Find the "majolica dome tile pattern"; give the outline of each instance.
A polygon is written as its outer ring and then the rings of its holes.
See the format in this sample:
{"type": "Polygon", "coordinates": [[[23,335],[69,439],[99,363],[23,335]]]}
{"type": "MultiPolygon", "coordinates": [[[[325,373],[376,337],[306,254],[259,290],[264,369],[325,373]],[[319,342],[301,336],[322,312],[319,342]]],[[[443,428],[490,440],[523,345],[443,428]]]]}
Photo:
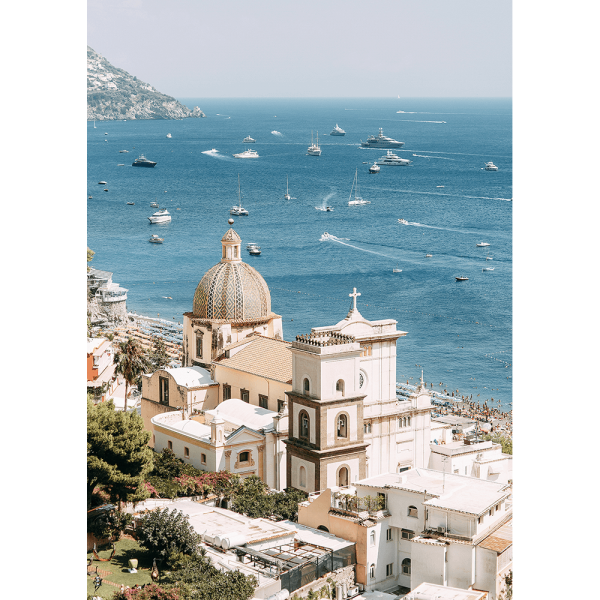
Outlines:
{"type": "Polygon", "coordinates": [[[245,321],[264,318],[269,316],[271,312],[271,300],[268,286],[257,270],[240,260],[239,262],[221,262],[213,267],[204,275],[195,292],[193,304],[193,311],[194,315],[205,319],[233,321],[245,321]]]}

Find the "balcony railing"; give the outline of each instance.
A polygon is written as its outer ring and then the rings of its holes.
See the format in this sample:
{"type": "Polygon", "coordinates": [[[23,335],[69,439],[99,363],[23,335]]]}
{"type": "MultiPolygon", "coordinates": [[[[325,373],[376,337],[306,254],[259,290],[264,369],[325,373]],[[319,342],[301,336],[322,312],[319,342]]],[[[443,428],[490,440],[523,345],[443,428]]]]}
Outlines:
{"type": "Polygon", "coordinates": [[[386,510],[386,503],[384,497],[373,497],[369,496],[363,497],[359,497],[354,495],[335,492],[331,498],[331,508],[354,515],[361,513],[368,513],[368,515],[373,515],[386,510]]]}

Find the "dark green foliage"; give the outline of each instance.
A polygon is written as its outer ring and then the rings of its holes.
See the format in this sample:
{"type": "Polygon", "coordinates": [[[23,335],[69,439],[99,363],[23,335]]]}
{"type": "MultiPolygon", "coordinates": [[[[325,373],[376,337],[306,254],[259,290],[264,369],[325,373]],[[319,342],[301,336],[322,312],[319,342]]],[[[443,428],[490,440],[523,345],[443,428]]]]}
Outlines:
{"type": "Polygon", "coordinates": [[[112,401],[101,403],[95,405],[88,398],[87,407],[87,483],[88,509],[91,505],[92,494],[96,486],[100,486],[109,496],[111,502],[130,501],[138,501],[147,497],[144,484],[146,478],[152,467],[152,451],[147,445],[151,434],[145,430],[142,418],[134,412],[115,411],[112,401]]]}
{"type": "Polygon", "coordinates": [[[152,342],[153,346],[149,356],[149,360],[152,365],[153,370],[162,369],[169,366],[171,359],[167,353],[166,349],[166,345],[163,339],[153,335],[152,342]]]}
{"type": "Polygon", "coordinates": [[[305,492],[292,488],[286,488],[285,491],[273,494],[275,499],[274,514],[284,519],[297,522],[298,514],[298,504],[306,500],[308,496],[305,492]]]}
{"type": "Polygon", "coordinates": [[[195,554],[200,541],[200,537],[189,523],[189,517],[182,512],[175,509],[171,511],[165,509],[152,511],[140,520],[136,527],[136,533],[140,544],[150,550],[153,555],[166,559],[174,552],[180,552],[187,555],[195,554]]]}
{"type": "Polygon", "coordinates": [[[114,357],[114,362],[116,366],[115,373],[122,375],[126,382],[124,411],[127,411],[127,396],[129,387],[137,384],[141,379],[141,375],[151,370],[152,366],[145,354],[145,352],[137,342],[129,337],[126,341],[118,343],[117,350],[114,357]]]}
{"type": "Polygon", "coordinates": [[[117,510],[113,510],[99,516],[88,525],[88,531],[93,534],[97,539],[108,539],[114,541],[118,540],[121,534],[131,522],[133,518],[130,514],[117,510]]]}
{"type": "Polygon", "coordinates": [[[274,494],[269,494],[269,488],[259,477],[252,475],[243,480],[242,484],[234,495],[232,501],[232,510],[246,515],[252,518],[267,517],[273,514],[275,506],[275,499],[274,494]]]}
{"type": "Polygon", "coordinates": [[[495,433],[492,435],[488,435],[484,436],[484,440],[490,440],[496,443],[501,444],[503,453],[512,455],[512,438],[503,435],[499,433],[495,433]]]}
{"type": "Polygon", "coordinates": [[[154,453],[154,467],[151,473],[152,476],[164,479],[172,479],[175,477],[179,477],[183,474],[194,476],[201,475],[204,471],[199,470],[189,464],[185,463],[180,459],[169,449],[165,448],[159,453],[154,453]]]}

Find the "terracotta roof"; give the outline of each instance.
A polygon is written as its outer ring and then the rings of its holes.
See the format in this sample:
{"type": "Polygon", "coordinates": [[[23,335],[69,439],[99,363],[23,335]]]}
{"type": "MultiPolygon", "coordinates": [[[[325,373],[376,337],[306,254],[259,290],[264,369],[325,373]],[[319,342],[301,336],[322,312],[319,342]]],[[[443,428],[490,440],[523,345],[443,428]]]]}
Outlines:
{"type": "Polygon", "coordinates": [[[512,545],[512,517],[509,521],[496,530],[477,545],[480,547],[494,551],[499,554],[512,545]]]}
{"type": "Polygon", "coordinates": [[[214,361],[215,364],[289,384],[292,382],[292,363],[291,342],[280,340],[259,335],[254,335],[247,339],[250,343],[230,358],[220,358],[214,361]]]}

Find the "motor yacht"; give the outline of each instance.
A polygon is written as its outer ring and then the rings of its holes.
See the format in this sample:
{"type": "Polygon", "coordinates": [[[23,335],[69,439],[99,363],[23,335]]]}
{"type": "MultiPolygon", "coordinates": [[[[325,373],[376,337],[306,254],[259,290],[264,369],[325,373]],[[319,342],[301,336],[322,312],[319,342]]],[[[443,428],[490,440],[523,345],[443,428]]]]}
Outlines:
{"type": "Polygon", "coordinates": [[[260,246],[258,246],[258,244],[250,242],[249,242],[246,247],[246,250],[250,250],[252,248],[259,248],[260,250],[260,246]]]}
{"type": "Polygon", "coordinates": [[[379,132],[377,136],[370,135],[365,143],[361,141],[361,147],[376,148],[399,148],[403,146],[405,142],[400,142],[398,141],[383,135],[383,131],[382,128],[379,128],[379,132]]]}
{"type": "Polygon", "coordinates": [[[346,132],[342,129],[340,128],[338,124],[336,124],[336,125],[330,133],[331,136],[344,136],[346,132]]]}
{"type": "Polygon", "coordinates": [[[485,247],[490,246],[490,244],[485,242],[480,242],[476,244],[476,247],[485,247]]]}
{"type": "Polygon", "coordinates": [[[397,221],[401,224],[407,225],[410,223],[406,220],[401,218],[397,221]]]}
{"type": "Polygon", "coordinates": [[[163,243],[164,239],[155,234],[153,234],[149,240],[149,242],[154,243],[163,243]]]}
{"type": "Polygon", "coordinates": [[[428,258],[432,257],[432,254],[426,254],[425,257],[428,258]]]}
{"type": "Polygon", "coordinates": [[[121,150],[118,152],[123,153],[128,153],[128,150],[121,150]]]}
{"type": "Polygon", "coordinates": [[[321,150],[318,143],[318,130],[317,133],[317,138],[316,145],[313,141],[312,132],[311,130],[311,146],[308,147],[307,151],[307,155],[314,156],[320,156],[321,154],[321,150]]]}
{"type": "Polygon", "coordinates": [[[156,202],[152,202],[150,205],[150,207],[157,208],[159,207],[159,204],[156,202]]]}
{"type": "Polygon", "coordinates": [[[163,223],[171,221],[171,216],[169,212],[165,209],[161,209],[156,211],[152,216],[148,217],[151,223],[163,223]]]}
{"type": "Polygon", "coordinates": [[[250,136],[246,136],[248,137],[244,138],[243,143],[254,143],[257,141],[250,136]]]}
{"type": "Polygon", "coordinates": [[[141,167],[154,167],[157,163],[149,160],[145,158],[145,157],[142,153],[132,164],[132,166],[141,167]]]}
{"type": "Polygon", "coordinates": [[[393,273],[398,273],[402,272],[402,269],[396,268],[394,268],[393,271],[393,273]]]}
{"type": "Polygon", "coordinates": [[[261,252],[260,248],[256,247],[255,247],[253,248],[252,248],[248,251],[250,255],[260,255],[261,253],[261,252]]]}
{"type": "Polygon", "coordinates": [[[375,163],[369,167],[369,173],[375,174],[380,172],[380,168],[378,164],[377,166],[377,163],[375,163]]]}
{"type": "Polygon", "coordinates": [[[455,276],[456,281],[467,281],[468,279],[467,277],[463,276],[455,276]]]}
{"type": "Polygon", "coordinates": [[[370,201],[365,200],[360,196],[359,191],[359,186],[357,172],[357,168],[351,189],[348,205],[361,205],[370,204],[370,201]],[[352,201],[352,192],[354,189],[354,198],[352,201]]]}
{"type": "Polygon", "coordinates": [[[165,136],[168,138],[171,138],[172,137],[171,133],[169,133],[165,136]]]}
{"type": "Polygon", "coordinates": [[[494,267],[484,267],[483,269],[482,267],[482,271],[494,271],[494,267]]]}
{"type": "Polygon", "coordinates": [[[498,167],[495,165],[490,161],[485,164],[485,170],[492,171],[498,171],[498,167]]]}
{"type": "Polygon", "coordinates": [[[401,158],[392,152],[393,151],[388,150],[386,156],[381,157],[376,164],[380,165],[391,166],[408,166],[411,162],[410,160],[401,158]]]}
{"type": "Polygon", "coordinates": [[[99,181],[98,184],[101,185],[107,185],[107,182],[105,181],[99,181]]]}
{"type": "Polygon", "coordinates": [[[253,150],[249,149],[248,149],[244,151],[244,152],[232,155],[236,158],[246,159],[251,158],[258,158],[259,156],[257,152],[253,150]]]}
{"type": "Polygon", "coordinates": [[[129,205],[133,205],[136,203],[132,202],[128,202],[125,204],[129,205]]]}

